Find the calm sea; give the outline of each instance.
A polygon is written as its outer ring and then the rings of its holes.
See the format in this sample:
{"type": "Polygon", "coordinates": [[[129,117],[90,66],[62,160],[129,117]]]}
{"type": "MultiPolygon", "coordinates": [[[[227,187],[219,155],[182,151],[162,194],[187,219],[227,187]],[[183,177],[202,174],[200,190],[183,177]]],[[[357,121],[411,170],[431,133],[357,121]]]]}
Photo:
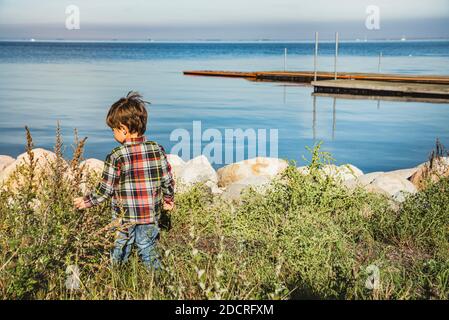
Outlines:
{"type": "MultiPolygon", "coordinates": [[[[110,104],[131,90],[137,90],[152,102],[147,135],[170,149],[178,142],[170,140],[170,133],[179,128],[192,132],[192,121],[201,121],[202,129],[215,128],[224,133],[225,128],[279,129],[279,157],[296,160],[303,165],[302,155],[307,155],[306,147],[323,140],[323,148],[332,153],[339,163],[352,163],[367,172],[411,167],[425,161],[437,137],[449,148],[449,104],[365,100],[349,100],[326,98],[317,98],[314,110],[311,87],[277,83],[251,82],[243,79],[211,78],[184,76],[182,70],[207,69],[245,71],[268,70],[284,70],[284,48],[288,49],[287,70],[312,70],[314,43],[308,43],[112,43],[21,42],[0,42],[0,153],[15,156],[23,152],[25,139],[24,126],[30,126],[36,147],[53,148],[56,123],[60,120],[68,157],[70,153],[74,127],[78,129],[80,136],[88,136],[86,156],[103,159],[116,144],[103,120],[110,104]]],[[[382,51],[381,72],[411,74],[449,74],[449,41],[403,41],[399,42],[344,42],[340,44],[338,69],[342,71],[378,72],[378,55],[382,51]]],[[[320,47],[319,70],[333,71],[333,43],[322,43],[320,47]]]]}

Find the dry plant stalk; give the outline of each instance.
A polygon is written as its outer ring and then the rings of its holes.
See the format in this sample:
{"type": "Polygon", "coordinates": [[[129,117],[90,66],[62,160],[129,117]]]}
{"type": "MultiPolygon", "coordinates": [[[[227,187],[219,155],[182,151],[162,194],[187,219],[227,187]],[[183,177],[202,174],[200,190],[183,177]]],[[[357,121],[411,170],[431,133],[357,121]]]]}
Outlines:
{"type": "MultiPolygon", "coordinates": [[[[85,165],[80,166],[81,161],[82,163],[84,149],[87,138],[88,137],[84,137],[81,141],[79,138],[77,128],[74,131],[74,144],[72,145],[73,151],[73,156],[70,162],[70,167],[73,173],[73,189],[77,191],[79,190],[80,183],[82,182],[83,174],[85,167],[85,165]]],[[[76,195],[79,192],[75,192],[76,195]]]]}
{"type": "Polygon", "coordinates": [[[34,158],[34,154],[33,150],[34,146],[33,140],[29,129],[28,126],[25,126],[26,134],[26,138],[27,142],[26,147],[26,151],[29,158],[29,161],[26,172],[27,174],[27,185],[26,183],[28,193],[33,195],[34,191],[34,182],[36,163],[34,158]]]}

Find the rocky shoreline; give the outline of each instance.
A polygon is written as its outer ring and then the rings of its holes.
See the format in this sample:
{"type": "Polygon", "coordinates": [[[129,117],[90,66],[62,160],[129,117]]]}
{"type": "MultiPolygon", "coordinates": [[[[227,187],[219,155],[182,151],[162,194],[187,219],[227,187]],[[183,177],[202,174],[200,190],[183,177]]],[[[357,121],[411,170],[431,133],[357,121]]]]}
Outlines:
{"type": "MultiPolygon", "coordinates": [[[[167,157],[172,168],[176,183],[176,192],[185,192],[197,183],[204,183],[213,195],[219,196],[226,200],[238,201],[243,190],[252,187],[257,191],[263,192],[273,179],[279,176],[288,166],[287,161],[275,158],[259,157],[238,162],[225,166],[215,171],[206,157],[202,155],[186,162],[176,155],[168,154],[167,157]]],[[[422,188],[425,179],[437,180],[442,176],[449,176],[449,157],[438,157],[413,168],[382,172],[364,173],[358,168],[350,164],[340,165],[324,165],[319,169],[322,174],[337,181],[350,190],[361,187],[370,192],[384,194],[396,202],[403,202],[408,195],[413,194],[422,188]]],[[[29,161],[28,153],[24,153],[15,158],[5,155],[0,155],[0,185],[7,181],[17,167],[29,161]]],[[[45,170],[51,162],[57,158],[54,152],[37,147],[33,152],[37,170],[45,170]]],[[[91,158],[83,161],[80,165],[84,166],[85,170],[92,170],[100,174],[103,168],[103,161],[91,158]]],[[[306,165],[296,169],[303,175],[309,174],[309,169],[306,165]]]]}

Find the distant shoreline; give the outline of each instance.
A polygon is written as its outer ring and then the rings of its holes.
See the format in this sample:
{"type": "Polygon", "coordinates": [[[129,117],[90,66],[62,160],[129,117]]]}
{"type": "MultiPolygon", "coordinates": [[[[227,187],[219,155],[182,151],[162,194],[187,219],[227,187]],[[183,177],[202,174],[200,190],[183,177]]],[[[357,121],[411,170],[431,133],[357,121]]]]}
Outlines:
{"type": "MultiPolygon", "coordinates": [[[[22,39],[0,39],[0,42],[14,42],[37,43],[229,43],[293,43],[291,44],[300,43],[314,43],[314,40],[217,40],[175,40],[132,40],[116,39],[118,40],[110,39],[97,39],[93,40],[85,39],[22,39]]],[[[340,39],[339,43],[379,43],[386,42],[390,43],[401,42],[445,42],[449,41],[449,38],[411,38],[406,40],[396,39],[372,39],[366,40],[362,39],[358,40],[354,39],[340,39]]],[[[319,43],[334,43],[333,39],[326,40],[322,39],[319,43]]]]}

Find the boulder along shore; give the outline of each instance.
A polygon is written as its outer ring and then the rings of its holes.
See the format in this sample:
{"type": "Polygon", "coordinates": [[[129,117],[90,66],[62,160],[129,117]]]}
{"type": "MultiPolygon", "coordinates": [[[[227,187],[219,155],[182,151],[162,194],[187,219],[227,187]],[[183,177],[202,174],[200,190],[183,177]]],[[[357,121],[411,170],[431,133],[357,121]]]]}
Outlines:
{"type": "MultiPolygon", "coordinates": [[[[176,181],[175,192],[182,193],[188,191],[192,186],[198,183],[203,183],[210,191],[214,195],[229,201],[239,201],[242,192],[251,187],[258,192],[264,192],[273,180],[281,175],[288,166],[288,161],[276,158],[258,157],[226,165],[216,171],[204,155],[185,161],[175,154],[167,154],[167,158],[172,168],[172,172],[176,181]]],[[[412,168],[383,172],[364,173],[358,168],[350,164],[337,165],[333,164],[323,165],[319,170],[321,174],[334,180],[350,190],[360,187],[372,192],[383,194],[395,202],[403,202],[408,195],[416,193],[424,187],[424,180],[436,181],[443,176],[449,176],[449,157],[438,157],[412,168]]],[[[19,166],[30,162],[28,153],[24,153],[15,158],[5,155],[0,155],[0,185],[6,182],[19,166]]],[[[50,163],[56,159],[55,153],[41,148],[34,148],[33,152],[37,172],[48,169],[50,163]]],[[[90,158],[81,162],[80,166],[87,170],[101,174],[104,164],[101,160],[90,158]]],[[[303,175],[309,174],[309,167],[301,166],[296,169],[303,175]]]]}

